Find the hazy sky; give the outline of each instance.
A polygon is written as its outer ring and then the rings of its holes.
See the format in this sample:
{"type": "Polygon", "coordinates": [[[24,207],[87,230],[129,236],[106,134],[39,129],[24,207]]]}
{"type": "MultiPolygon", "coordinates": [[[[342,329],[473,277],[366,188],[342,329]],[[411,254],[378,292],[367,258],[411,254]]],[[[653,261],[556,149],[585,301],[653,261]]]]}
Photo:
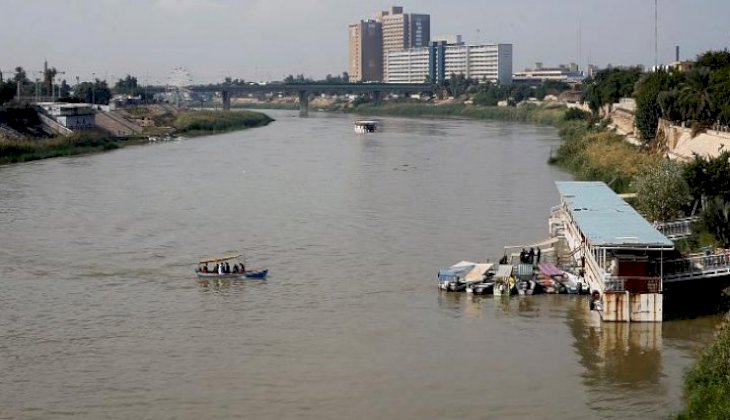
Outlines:
{"type": "MultiPolygon", "coordinates": [[[[279,80],[287,75],[300,73],[317,78],[346,71],[348,62],[347,25],[373,16],[375,12],[392,4],[404,6],[406,12],[431,14],[431,34],[462,34],[467,43],[512,43],[514,47],[514,69],[521,69],[540,61],[548,65],[575,62],[604,65],[654,64],[654,0],[405,0],[396,2],[367,0],[0,0],[0,69],[6,74],[19,64],[26,68],[30,77],[42,68],[44,59],[60,70],[69,81],[90,79],[93,71],[100,78],[117,79],[129,73],[151,83],[166,83],[175,68],[185,67],[195,82],[219,81],[228,76],[250,80],[279,80]],[[582,47],[579,59],[578,23],[582,22],[582,47]]],[[[692,58],[704,50],[730,48],[730,0],[658,0],[659,22],[659,63],[673,61],[675,45],[680,44],[682,58],[692,58]]]]}

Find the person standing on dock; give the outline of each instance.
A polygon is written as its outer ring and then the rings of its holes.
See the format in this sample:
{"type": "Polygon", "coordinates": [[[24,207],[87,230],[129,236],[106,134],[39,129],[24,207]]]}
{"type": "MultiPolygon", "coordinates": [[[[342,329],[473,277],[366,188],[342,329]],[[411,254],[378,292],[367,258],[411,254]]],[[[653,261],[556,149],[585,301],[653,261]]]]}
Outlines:
{"type": "Polygon", "coordinates": [[[535,252],[534,248],[531,247],[528,256],[528,263],[533,265],[535,256],[535,252]]]}
{"type": "Polygon", "coordinates": [[[538,247],[537,250],[537,261],[535,261],[539,264],[540,263],[541,255],[541,248],[538,247]]]}

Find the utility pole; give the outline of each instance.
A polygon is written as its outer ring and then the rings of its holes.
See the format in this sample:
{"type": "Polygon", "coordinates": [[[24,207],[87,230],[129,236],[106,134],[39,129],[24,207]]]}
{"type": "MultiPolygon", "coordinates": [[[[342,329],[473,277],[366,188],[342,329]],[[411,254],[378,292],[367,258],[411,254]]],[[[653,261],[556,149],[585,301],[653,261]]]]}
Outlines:
{"type": "Polygon", "coordinates": [[[95,87],[96,81],[95,76],[95,72],[92,72],[92,107],[94,106],[95,102],[95,87]]]}
{"type": "MultiPolygon", "coordinates": [[[[55,102],[55,100],[54,96],[55,90],[54,86],[55,74],[51,79],[51,102],[55,102]]],[[[65,70],[64,72],[57,72],[57,74],[65,75],[66,74],[65,70]]],[[[60,98],[60,85],[59,88],[59,95],[58,95],[60,98]]]]}

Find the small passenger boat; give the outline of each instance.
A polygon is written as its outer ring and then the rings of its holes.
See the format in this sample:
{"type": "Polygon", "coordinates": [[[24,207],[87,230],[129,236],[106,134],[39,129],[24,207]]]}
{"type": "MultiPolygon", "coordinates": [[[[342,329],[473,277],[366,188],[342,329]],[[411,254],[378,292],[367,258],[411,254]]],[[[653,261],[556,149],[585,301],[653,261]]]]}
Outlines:
{"type": "Polygon", "coordinates": [[[374,120],[360,120],[355,121],[354,132],[360,134],[375,133],[377,130],[378,122],[374,120]]]}
{"type": "Polygon", "coordinates": [[[498,266],[494,278],[495,283],[493,287],[493,296],[508,296],[516,293],[515,287],[516,281],[512,275],[513,265],[503,264],[498,266]]]}
{"type": "Polygon", "coordinates": [[[268,269],[250,269],[246,268],[244,263],[240,262],[242,255],[238,254],[218,257],[213,257],[200,260],[196,269],[196,273],[199,280],[241,279],[265,279],[268,274],[268,269]],[[211,269],[208,264],[216,264],[211,269]],[[231,266],[231,260],[233,263],[231,266]]]}
{"type": "Polygon", "coordinates": [[[437,275],[438,281],[438,287],[443,290],[450,291],[461,291],[465,290],[467,283],[465,278],[466,274],[473,270],[476,264],[466,261],[462,261],[446,269],[439,270],[437,275]]]}
{"type": "MultiPolygon", "coordinates": [[[[493,264],[489,263],[477,263],[466,261],[462,261],[446,269],[440,270],[438,274],[439,288],[449,291],[470,291],[473,293],[473,286],[481,283],[485,281],[493,264]]],[[[481,290],[483,286],[478,287],[481,290]]]]}

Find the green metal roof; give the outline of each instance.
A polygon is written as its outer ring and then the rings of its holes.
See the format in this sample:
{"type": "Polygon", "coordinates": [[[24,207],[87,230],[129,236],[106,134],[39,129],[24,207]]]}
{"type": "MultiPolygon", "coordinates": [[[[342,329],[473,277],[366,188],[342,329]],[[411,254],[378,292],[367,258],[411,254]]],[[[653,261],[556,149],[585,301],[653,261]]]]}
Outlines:
{"type": "Polygon", "coordinates": [[[591,245],[595,246],[610,247],[674,249],[674,244],[647,221],[633,208],[602,182],[555,182],[563,202],[565,202],[574,220],[591,245]]]}

